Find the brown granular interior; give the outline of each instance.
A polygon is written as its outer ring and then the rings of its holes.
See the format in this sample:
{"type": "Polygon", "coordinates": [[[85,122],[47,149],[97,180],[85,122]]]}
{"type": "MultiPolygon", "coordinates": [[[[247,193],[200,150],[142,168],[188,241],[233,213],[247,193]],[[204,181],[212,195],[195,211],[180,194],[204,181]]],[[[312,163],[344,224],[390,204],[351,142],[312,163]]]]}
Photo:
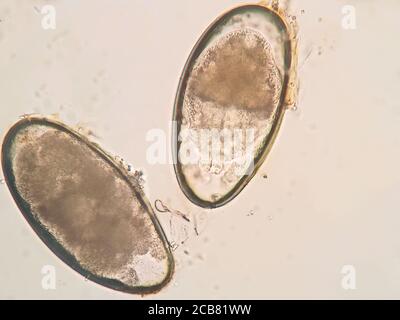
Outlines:
{"type": "Polygon", "coordinates": [[[78,261],[82,266],[97,275],[118,278],[118,274],[129,282],[133,283],[137,281],[134,269],[130,263],[133,255],[144,255],[149,252],[160,260],[165,258],[161,241],[148,215],[131,188],[118,171],[84,143],[64,132],[52,129],[36,130],[26,129],[19,137],[19,142],[15,148],[15,158],[13,168],[18,190],[24,199],[28,202],[35,217],[78,261]],[[127,274],[133,279],[126,279],[127,274]]]}

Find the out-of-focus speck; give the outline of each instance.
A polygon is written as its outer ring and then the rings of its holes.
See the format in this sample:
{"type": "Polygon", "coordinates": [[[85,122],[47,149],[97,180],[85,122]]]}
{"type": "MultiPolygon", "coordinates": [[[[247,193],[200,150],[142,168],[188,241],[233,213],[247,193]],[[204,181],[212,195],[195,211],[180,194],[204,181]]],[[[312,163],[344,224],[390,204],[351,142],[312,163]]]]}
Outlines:
{"type": "Polygon", "coordinates": [[[196,255],[196,258],[201,261],[204,261],[205,259],[203,254],[200,253],[196,255]]]}
{"type": "Polygon", "coordinates": [[[314,123],[312,123],[308,126],[310,131],[315,131],[317,128],[316,124],[314,123]]]}
{"type": "Polygon", "coordinates": [[[267,217],[268,221],[273,221],[273,216],[272,215],[268,215],[267,217]]]}
{"type": "Polygon", "coordinates": [[[30,254],[29,250],[23,250],[22,255],[22,257],[27,258],[31,255],[30,254]]]}
{"type": "Polygon", "coordinates": [[[52,109],[52,103],[50,99],[45,99],[43,102],[43,104],[44,108],[50,110],[48,109],[52,109]]]}
{"type": "Polygon", "coordinates": [[[189,255],[189,251],[188,250],[184,250],[184,254],[189,255]]]}
{"type": "Polygon", "coordinates": [[[318,22],[322,22],[323,18],[322,20],[322,17],[319,17],[318,20],[318,22]]]}
{"type": "Polygon", "coordinates": [[[96,75],[94,75],[92,79],[93,83],[97,85],[98,84],[99,84],[104,77],[104,76],[106,73],[106,71],[105,70],[102,70],[98,71],[96,75]]]}
{"type": "Polygon", "coordinates": [[[47,67],[49,67],[53,64],[52,63],[51,59],[46,59],[43,61],[43,65],[47,67]]]}
{"type": "Polygon", "coordinates": [[[301,11],[301,14],[305,14],[305,10],[303,8],[301,11]]]}
{"type": "Polygon", "coordinates": [[[213,288],[216,292],[217,291],[220,289],[218,285],[214,285],[213,288]]]}

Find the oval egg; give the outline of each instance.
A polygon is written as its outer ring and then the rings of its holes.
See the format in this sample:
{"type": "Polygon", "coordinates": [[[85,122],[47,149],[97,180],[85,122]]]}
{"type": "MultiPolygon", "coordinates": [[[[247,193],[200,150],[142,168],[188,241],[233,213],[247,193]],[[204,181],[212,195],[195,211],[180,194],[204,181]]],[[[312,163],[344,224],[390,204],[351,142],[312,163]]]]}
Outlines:
{"type": "Polygon", "coordinates": [[[125,292],[144,294],[158,291],[171,279],[174,263],[165,235],[142,190],[114,159],[85,137],[59,122],[48,118],[29,116],[17,122],[8,132],[2,145],[2,164],[6,182],[15,201],[26,220],[45,244],[63,261],[86,278],[106,287],[125,292]]]}
{"type": "Polygon", "coordinates": [[[224,14],[211,24],[201,37],[190,54],[181,77],[175,101],[173,120],[174,122],[173,141],[174,167],[178,182],[185,195],[195,204],[207,208],[216,208],[228,203],[241,192],[263,162],[274,141],[287,106],[292,103],[295,84],[295,41],[291,24],[286,22],[283,15],[264,5],[245,5],[233,9],[224,14]]]}

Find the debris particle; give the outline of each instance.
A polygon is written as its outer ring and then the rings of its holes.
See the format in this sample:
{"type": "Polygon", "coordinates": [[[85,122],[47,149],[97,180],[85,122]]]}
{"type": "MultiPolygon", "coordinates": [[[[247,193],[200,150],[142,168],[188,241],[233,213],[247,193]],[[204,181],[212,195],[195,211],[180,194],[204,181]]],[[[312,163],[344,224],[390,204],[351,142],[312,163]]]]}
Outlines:
{"type": "Polygon", "coordinates": [[[190,222],[190,220],[187,216],[187,215],[177,210],[172,210],[167,207],[160,199],[156,199],[154,205],[156,209],[156,210],[162,213],[163,213],[167,212],[178,216],[185,220],[185,221],[190,222]]]}

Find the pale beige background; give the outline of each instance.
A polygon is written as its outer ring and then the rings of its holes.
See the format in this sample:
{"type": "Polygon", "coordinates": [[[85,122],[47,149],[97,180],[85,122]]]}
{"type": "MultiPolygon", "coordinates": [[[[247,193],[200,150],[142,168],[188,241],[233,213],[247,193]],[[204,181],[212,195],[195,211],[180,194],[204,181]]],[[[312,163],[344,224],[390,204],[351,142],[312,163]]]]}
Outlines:
{"type": "MultiPolygon", "coordinates": [[[[205,212],[190,204],[178,187],[172,167],[168,165],[150,166],[146,160],[146,132],[154,127],[168,130],[178,79],[189,52],[201,33],[216,16],[242,1],[224,0],[84,0],[42,1],[20,0],[0,0],[0,132],[1,136],[22,113],[57,113],[69,124],[84,123],[96,132],[102,147],[119,155],[145,172],[147,193],[151,201],[159,198],[172,207],[198,217],[202,234],[197,237],[191,234],[187,243],[176,250],[177,271],[172,283],[160,293],[148,298],[400,298],[400,151],[399,58],[400,4],[397,0],[343,1],[293,0],[293,11],[297,14],[301,32],[300,66],[301,91],[298,111],[288,112],[276,143],[267,161],[245,190],[231,204],[212,212],[205,212]],[[41,27],[41,16],[36,9],[47,3],[55,4],[57,12],[57,29],[44,31],[41,27]],[[357,290],[344,291],[341,286],[341,269],[343,265],[354,265],[357,271],[357,290]],[[357,30],[344,30],[341,26],[342,6],[347,4],[356,6],[357,30]],[[261,178],[266,172],[269,179],[261,178]]],[[[0,185],[0,298],[87,298],[136,299],[140,297],[115,292],[88,281],[61,263],[33,233],[22,218],[5,185],[0,185]],[[48,264],[55,266],[57,273],[57,290],[43,290],[41,268],[48,264]]],[[[168,216],[163,215],[163,224],[168,228],[168,216]]]]}

